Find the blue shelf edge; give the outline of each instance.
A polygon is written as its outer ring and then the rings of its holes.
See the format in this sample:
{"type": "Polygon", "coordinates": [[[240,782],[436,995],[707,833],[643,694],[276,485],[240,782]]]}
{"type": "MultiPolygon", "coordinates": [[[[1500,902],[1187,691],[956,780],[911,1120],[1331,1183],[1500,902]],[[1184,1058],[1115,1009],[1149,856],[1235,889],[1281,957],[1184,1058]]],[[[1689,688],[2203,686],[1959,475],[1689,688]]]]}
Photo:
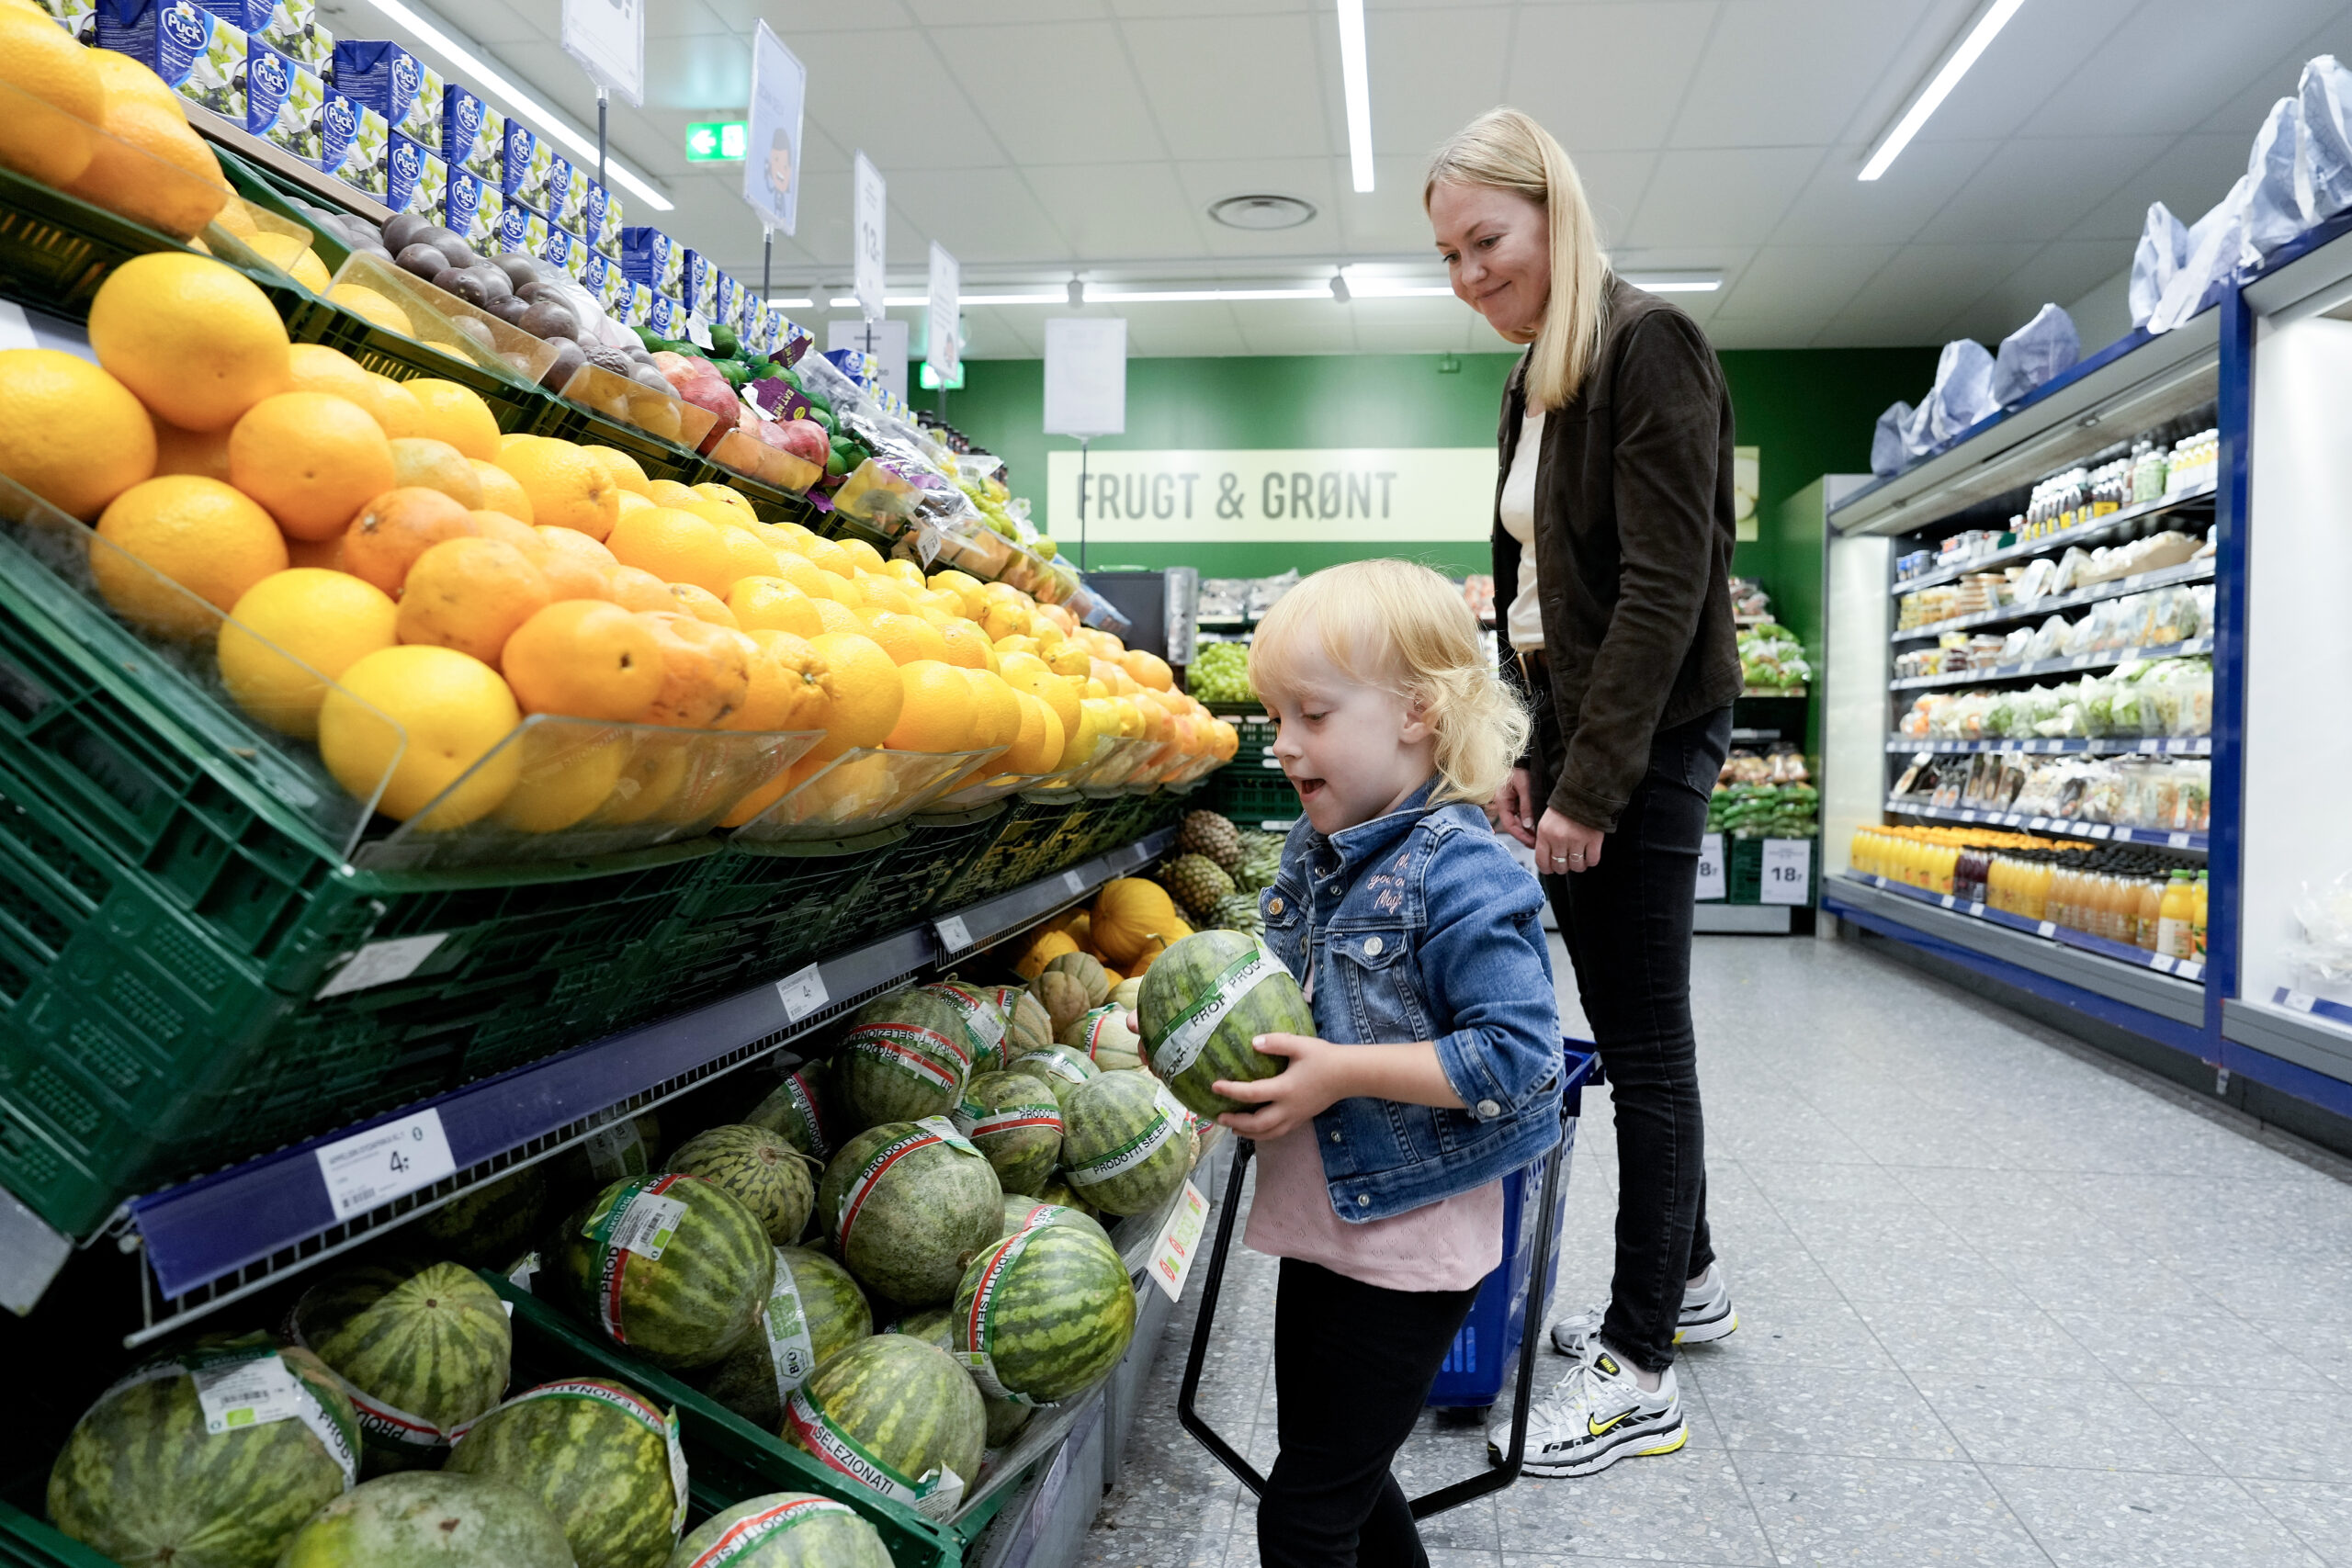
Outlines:
{"type": "Polygon", "coordinates": [[[2181,961],[2045,920],[2036,921],[1976,902],[1959,899],[1954,895],[1938,894],[1872,875],[1849,872],[1840,874],[1847,880],[2029,935],[2199,985],[2206,966],[2200,962],[2181,961]]]}
{"type": "Polygon", "coordinates": [[[1890,797],[1883,808],[1890,813],[1965,824],[2055,833],[2094,840],[2134,844],[2199,852],[2208,851],[2210,834],[2133,826],[2120,826],[2009,813],[1923,806],[1890,797]]]}

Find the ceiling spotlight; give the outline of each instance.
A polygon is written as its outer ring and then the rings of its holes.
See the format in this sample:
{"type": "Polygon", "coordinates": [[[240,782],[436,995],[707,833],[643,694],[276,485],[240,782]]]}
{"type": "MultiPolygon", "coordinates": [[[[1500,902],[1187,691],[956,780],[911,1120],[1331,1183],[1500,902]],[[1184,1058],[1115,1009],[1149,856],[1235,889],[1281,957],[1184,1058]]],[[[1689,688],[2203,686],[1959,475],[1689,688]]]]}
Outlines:
{"type": "Polygon", "coordinates": [[[1318,213],[1313,203],[1294,197],[1261,193],[1237,196],[1222,199],[1209,206],[1208,214],[1216,222],[1239,230],[1262,231],[1294,228],[1311,221],[1318,213]]]}
{"type": "Polygon", "coordinates": [[[1346,305],[1351,299],[1349,286],[1341,271],[1336,269],[1329,281],[1329,288],[1334,300],[1346,305]]]}
{"type": "Polygon", "coordinates": [[[1069,306],[1074,309],[1083,307],[1086,302],[1086,287],[1082,279],[1074,273],[1067,285],[1067,299],[1069,306]]]}

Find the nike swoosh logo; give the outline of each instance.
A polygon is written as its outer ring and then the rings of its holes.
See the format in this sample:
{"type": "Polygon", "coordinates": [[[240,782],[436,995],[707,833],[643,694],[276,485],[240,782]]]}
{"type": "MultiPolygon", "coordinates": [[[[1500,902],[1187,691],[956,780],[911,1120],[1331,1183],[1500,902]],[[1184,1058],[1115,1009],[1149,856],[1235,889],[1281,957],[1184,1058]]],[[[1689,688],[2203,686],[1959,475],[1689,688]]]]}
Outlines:
{"type": "Polygon", "coordinates": [[[1635,1412],[1631,1409],[1622,1413],[1608,1423],[1596,1424],[1588,1416],[1588,1434],[1594,1438],[1602,1437],[1631,1417],[1635,1412]]]}

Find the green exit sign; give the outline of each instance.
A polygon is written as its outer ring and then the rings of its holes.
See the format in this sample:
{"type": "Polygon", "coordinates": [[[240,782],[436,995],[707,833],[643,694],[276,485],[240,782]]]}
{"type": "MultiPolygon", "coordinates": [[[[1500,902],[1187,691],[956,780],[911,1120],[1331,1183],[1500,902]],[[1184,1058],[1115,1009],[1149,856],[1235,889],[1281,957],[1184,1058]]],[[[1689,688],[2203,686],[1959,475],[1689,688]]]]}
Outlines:
{"type": "MultiPolygon", "coordinates": [[[[920,385],[923,389],[939,389],[941,386],[937,372],[933,366],[926,361],[921,366],[920,385]]],[[[945,385],[948,389],[962,389],[965,385],[965,365],[959,360],[955,375],[945,385]]]]}
{"type": "Polygon", "coordinates": [[[745,158],[748,141],[748,125],[743,121],[694,122],[687,127],[685,143],[686,157],[689,162],[741,161],[745,158]]]}

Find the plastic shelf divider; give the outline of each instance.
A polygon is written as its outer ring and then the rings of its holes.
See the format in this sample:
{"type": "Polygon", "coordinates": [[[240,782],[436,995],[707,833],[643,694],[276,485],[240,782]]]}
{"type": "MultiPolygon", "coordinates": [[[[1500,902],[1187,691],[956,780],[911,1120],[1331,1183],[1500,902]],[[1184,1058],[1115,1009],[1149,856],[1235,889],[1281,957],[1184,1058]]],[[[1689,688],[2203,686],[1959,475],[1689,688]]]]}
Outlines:
{"type": "Polygon", "coordinates": [[[1920,805],[1891,797],[1883,805],[1888,813],[1993,828],[2020,829],[2119,843],[2132,843],[2199,853],[2208,851],[2209,834],[2143,827],[2098,824],[2021,814],[1920,805]]]}

